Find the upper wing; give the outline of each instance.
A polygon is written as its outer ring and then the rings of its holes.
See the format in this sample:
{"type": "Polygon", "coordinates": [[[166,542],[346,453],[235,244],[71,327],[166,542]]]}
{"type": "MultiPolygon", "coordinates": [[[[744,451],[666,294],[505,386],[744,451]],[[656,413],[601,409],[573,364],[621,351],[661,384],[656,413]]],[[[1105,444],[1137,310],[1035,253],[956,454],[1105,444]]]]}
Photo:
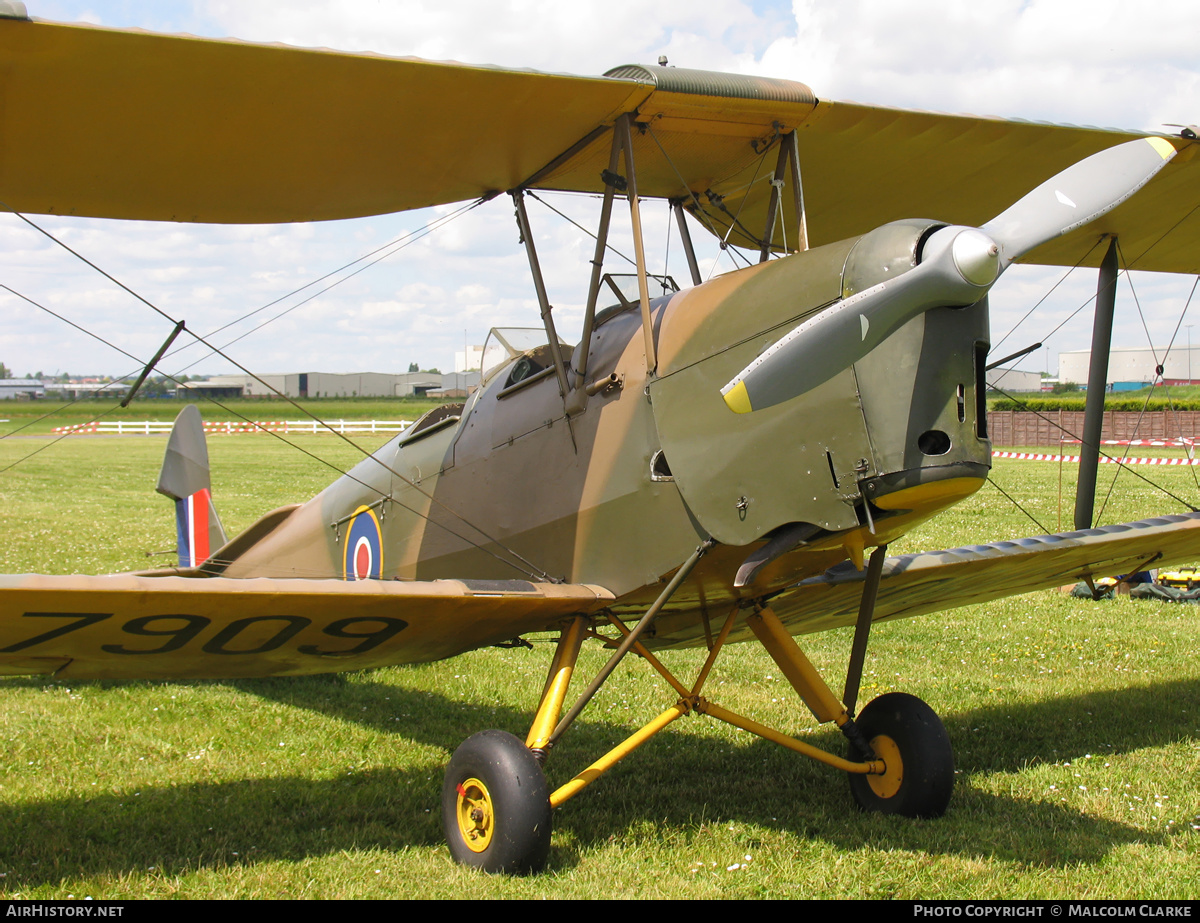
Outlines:
{"type": "Polygon", "coordinates": [[[272,223],[343,218],[391,212],[466,199],[514,187],[580,139],[636,106],[649,92],[638,83],[431,62],[70,25],[0,19],[0,198],[19,211],[121,218],[226,223],[272,223]]]}
{"type": "Polygon", "coordinates": [[[58,677],[177,679],[242,677],[333,672],[439,659],[509,640],[525,632],[551,629],[570,614],[595,612],[613,600],[603,587],[528,583],[523,581],[434,581],[420,582],[149,577],[126,574],[103,577],[0,576],[0,674],[53,674],[58,677]]]}
{"type": "MultiPolygon", "coordinates": [[[[779,136],[797,128],[810,238],[814,245],[850,237],[897,218],[924,216],[979,225],[1059,170],[1099,150],[1138,136],[1134,133],[889,109],[817,100],[803,83],[671,68],[622,67],[592,78],[75,26],[0,19],[0,200],[28,212],[229,223],[319,220],[376,214],[468,199],[520,186],[593,192],[602,190],[614,119],[631,111],[644,128],[633,136],[640,195],[682,199],[715,232],[752,247],[763,232],[779,136]]],[[[1136,268],[1184,272],[1200,271],[1200,169],[1186,150],[1139,194],[1094,224],[1033,251],[1025,261],[1074,265],[1102,232],[1117,233],[1136,268]]],[[[794,222],[776,223],[774,244],[795,240],[794,222]]]]}
{"type": "MultiPolygon", "coordinates": [[[[817,245],[851,237],[895,219],[925,217],[976,227],[996,216],[1042,182],[1089,155],[1140,136],[1144,133],[883,108],[851,103],[823,102],[798,133],[810,242],[817,245]]],[[[1104,233],[1118,236],[1131,269],[1194,273],[1200,270],[1200,161],[1195,156],[1197,144],[1171,139],[1180,152],[1145,188],[1103,217],[1037,248],[1020,259],[1022,263],[1099,266],[1105,247],[1094,246],[1104,233]]],[[[745,208],[752,217],[741,222],[752,229],[762,228],[770,191],[762,181],[754,184],[745,208]]],[[[724,204],[735,213],[741,205],[734,199],[724,204]]]]}
{"type": "MultiPolygon", "coordinates": [[[[709,229],[742,246],[761,247],[780,133],[796,129],[809,240],[815,246],[849,238],[900,218],[927,217],[975,227],[993,218],[1045,180],[1097,151],[1140,137],[1143,133],[897,109],[815,99],[802,84],[670,68],[626,66],[608,73],[654,83],[656,89],[639,106],[637,119],[648,127],[634,137],[639,193],[682,199],[709,229]]],[[[1190,144],[1140,192],[1100,219],[1031,251],[1020,262],[1099,266],[1104,248],[1092,246],[1102,233],[1118,234],[1131,268],[1188,273],[1200,270],[1200,162],[1195,157],[1196,144],[1190,144]]],[[[608,139],[597,139],[538,183],[547,187],[601,191],[599,173],[607,164],[608,139]]],[[[795,245],[795,226],[789,215],[775,225],[773,246],[795,245]]]]}

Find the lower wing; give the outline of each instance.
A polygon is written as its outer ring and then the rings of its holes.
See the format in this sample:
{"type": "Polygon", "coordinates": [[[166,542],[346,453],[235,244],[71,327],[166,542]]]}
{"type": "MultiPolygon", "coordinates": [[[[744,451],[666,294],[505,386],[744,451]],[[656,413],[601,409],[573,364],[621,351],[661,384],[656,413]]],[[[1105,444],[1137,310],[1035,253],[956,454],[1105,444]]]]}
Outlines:
{"type": "Polygon", "coordinates": [[[420,582],[154,577],[127,574],[101,577],[0,576],[0,674],[51,674],[63,678],[195,679],[322,673],[440,659],[512,639],[523,633],[554,628],[563,617],[600,610],[613,600],[603,587],[506,581],[441,580],[420,582]]]}
{"type": "MultiPolygon", "coordinates": [[[[1200,513],[1189,513],[1071,532],[892,557],[885,562],[874,614],[874,621],[910,617],[1095,578],[1130,573],[1152,567],[1191,562],[1200,559],[1200,513]]],[[[847,562],[798,584],[770,605],[794,634],[810,633],[855,623],[865,575],[847,562]]]]}

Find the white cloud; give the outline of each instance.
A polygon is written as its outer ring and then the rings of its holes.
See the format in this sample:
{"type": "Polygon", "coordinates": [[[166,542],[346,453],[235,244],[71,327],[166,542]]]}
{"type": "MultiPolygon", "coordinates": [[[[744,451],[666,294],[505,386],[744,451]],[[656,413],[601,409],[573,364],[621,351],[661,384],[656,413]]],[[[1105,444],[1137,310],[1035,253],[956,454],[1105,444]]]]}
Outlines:
{"type": "Polygon", "coordinates": [[[761,58],[763,72],[807,82],[819,96],[917,108],[1156,130],[1162,121],[1193,119],[1200,80],[1192,44],[1200,18],[1200,7],[1180,2],[1137,4],[1111,2],[1083,4],[1070,0],[1001,0],[987,4],[968,4],[946,0],[913,0],[902,4],[878,0],[797,0],[793,5],[795,33],[780,36],[761,58]]]}

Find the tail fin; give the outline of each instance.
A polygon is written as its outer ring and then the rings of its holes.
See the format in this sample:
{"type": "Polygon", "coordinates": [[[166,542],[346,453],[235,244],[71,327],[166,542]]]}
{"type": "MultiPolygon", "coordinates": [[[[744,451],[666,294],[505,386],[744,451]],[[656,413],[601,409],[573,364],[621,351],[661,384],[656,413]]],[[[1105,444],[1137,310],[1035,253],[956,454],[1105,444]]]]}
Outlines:
{"type": "Polygon", "coordinates": [[[178,415],[170,435],[156,491],[175,500],[179,565],[185,567],[197,566],[228,541],[212,501],[206,440],[200,413],[196,405],[188,405],[178,415]]]}

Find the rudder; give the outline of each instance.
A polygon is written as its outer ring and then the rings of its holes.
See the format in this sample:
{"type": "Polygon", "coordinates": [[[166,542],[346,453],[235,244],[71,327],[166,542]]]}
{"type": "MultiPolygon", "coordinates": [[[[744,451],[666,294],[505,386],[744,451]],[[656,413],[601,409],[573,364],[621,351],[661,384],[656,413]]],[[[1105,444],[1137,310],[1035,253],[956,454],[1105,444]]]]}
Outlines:
{"type": "Polygon", "coordinates": [[[156,490],[175,501],[179,567],[197,566],[228,541],[212,501],[207,444],[200,413],[197,407],[189,404],[178,415],[170,435],[156,490]]]}

